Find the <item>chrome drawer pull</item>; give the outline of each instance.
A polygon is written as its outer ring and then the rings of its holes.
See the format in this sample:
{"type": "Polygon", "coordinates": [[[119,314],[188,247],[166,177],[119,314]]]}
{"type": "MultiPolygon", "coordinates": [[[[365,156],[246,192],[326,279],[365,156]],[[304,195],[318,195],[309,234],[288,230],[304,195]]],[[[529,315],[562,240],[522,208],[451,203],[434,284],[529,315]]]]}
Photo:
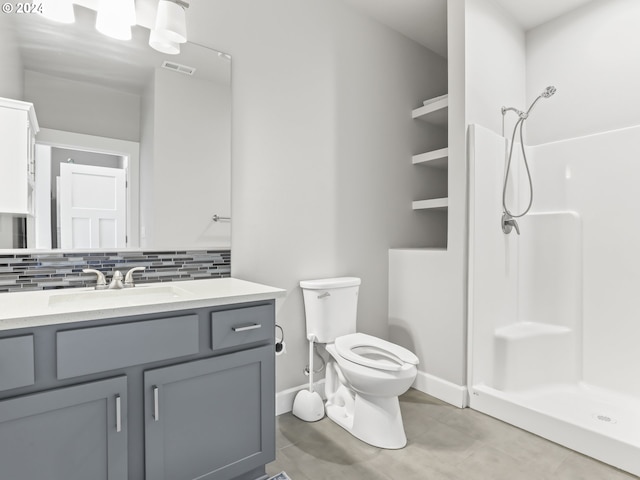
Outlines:
{"type": "Polygon", "coordinates": [[[154,404],[154,409],[153,416],[155,422],[159,421],[159,390],[157,386],[153,386],[154,404]]]}
{"type": "Polygon", "coordinates": [[[117,433],[121,432],[122,425],[121,420],[121,399],[120,395],[116,395],[115,399],[116,405],[116,431],[117,433]]]}
{"type": "Polygon", "coordinates": [[[235,332],[240,332],[258,329],[261,328],[261,324],[256,324],[247,326],[239,327],[232,327],[232,330],[235,332]]]}

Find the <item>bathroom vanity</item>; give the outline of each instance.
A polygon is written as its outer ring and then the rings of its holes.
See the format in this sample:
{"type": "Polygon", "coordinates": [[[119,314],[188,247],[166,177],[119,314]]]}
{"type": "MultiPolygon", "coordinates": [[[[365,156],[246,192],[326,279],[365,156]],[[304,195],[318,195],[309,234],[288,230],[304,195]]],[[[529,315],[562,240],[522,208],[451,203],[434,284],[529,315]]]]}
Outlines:
{"type": "Polygon", "coordinates": [[[229,278],[143,285],[122,291],[102,291],[75,289],[7,294],[0,296],[0,477],[15,480],[125,480],[226,479],[250,480],[266,478],[264,465],[275,458],[274,349],[275,298],[284,294],[283,290],[229,278]]]}

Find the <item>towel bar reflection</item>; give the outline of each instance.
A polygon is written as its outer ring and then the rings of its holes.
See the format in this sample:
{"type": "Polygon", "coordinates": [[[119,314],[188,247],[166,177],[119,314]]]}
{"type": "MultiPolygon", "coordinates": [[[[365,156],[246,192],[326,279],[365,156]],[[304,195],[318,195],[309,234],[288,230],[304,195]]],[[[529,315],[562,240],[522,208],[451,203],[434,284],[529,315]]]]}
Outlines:
{"type": "Polygon", "coordinates": [[[225,217],[215,214],[212,218],[212,219],[214,222],[225,221],[231,221],[231,217],[225,217]]]}

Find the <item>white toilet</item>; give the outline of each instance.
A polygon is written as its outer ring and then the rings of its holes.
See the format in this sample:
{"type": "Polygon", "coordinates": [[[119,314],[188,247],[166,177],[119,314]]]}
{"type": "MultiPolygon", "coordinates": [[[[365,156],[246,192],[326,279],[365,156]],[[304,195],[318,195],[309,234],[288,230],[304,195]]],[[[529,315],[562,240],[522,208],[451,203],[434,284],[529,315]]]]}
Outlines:
{"type": "Polygon", "coordinates": [[[308,339],[324,344],[333,359],[328,362],[325,383],[327,416],[361,440],[377,447],[391,449],[402,448],[407,444],[399,405],[398,396],[406,392],[416,378],[418,358],[405,348],[372,336],[356,332],[357,301],[360,279],[353,277],[342,277],[299,282],[303,291],[308,339]]]}

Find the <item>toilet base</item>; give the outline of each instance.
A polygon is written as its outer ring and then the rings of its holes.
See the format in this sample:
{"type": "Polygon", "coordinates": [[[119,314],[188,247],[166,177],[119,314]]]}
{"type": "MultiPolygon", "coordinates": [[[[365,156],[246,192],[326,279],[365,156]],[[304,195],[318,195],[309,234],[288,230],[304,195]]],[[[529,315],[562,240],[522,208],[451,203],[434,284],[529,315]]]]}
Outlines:
{"type": "Polygon", "coordinates": [[[407,440],[403,426],[398,397],[370,397],[355,393],[343,386],[326,403],[326,413],[329,418],[359,439],[378,448],[391,449],[400,449],[406,446],[407,440]]]}

